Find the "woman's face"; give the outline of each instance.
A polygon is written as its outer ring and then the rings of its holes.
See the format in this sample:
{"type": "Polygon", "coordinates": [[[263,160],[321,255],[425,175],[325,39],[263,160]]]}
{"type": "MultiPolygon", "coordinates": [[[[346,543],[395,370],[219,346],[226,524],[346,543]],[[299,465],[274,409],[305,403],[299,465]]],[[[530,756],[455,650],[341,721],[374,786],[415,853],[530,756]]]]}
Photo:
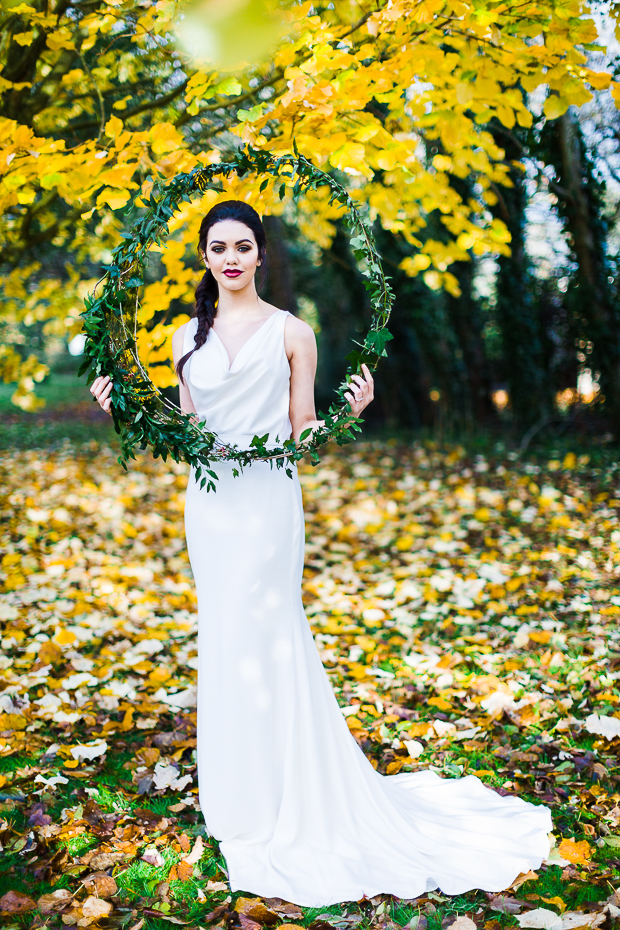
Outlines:
{"type": "Polygon", "coordinates": [[[241,290],[251,282],[260,263],[258,248],[253,232],[244,223],[234,220],[222,220],[209,229],[205,254],[205,262],[212,272],[219,286],[232,290],[241,290]]]}

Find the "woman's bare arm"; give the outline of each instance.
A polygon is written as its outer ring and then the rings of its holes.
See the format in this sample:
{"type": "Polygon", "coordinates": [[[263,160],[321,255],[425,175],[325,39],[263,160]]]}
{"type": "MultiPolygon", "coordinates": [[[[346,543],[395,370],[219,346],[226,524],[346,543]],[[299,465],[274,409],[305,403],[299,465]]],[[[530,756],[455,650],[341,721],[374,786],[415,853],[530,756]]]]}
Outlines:
{"type": "MultiPolygon", "coordinates": [[[[285,346],[291,369],[290,410],[289,414],[292,426],[292,435],[296,442],[305,430],[318,428],[324,422],[317,420],[314,397],[314,386],[317,364],[317,351],[315,334],[309,325],[295,317],[291,316],[286,320],[285,333],[285,346]]],[[[372,400],[374,396],[374,384],[370,372],[366,366],[362,366],[364,377],[356,375],[352,377],[349,390],[345,395],[350,404],[354,416],[358,416],[372,400]]]]}
{"type": "Polygon", "coordinates": [[[316,416],[314,396],[314,385],[317,363],[317,350],[314,332],[309,325],[295,317],[289,316],[285,326],[285,346],[291,369],[290,398],[289,416],[291,421],[293,438],[297,443],[302,432],[307,429],[317,428],[321,423],[316,416]]]}
{"type": "MultiPolygon", "coordinates": [[[[172,345],[173,363],[176,369],[177,362],[183,357],[184,336],[187,325],[187,322],[177,329],[172,336],[172,345]]],[[[180,379],[179,385],[180,397],[180,406],[182,411],[187,414],[197,414],[187,384],[180,379]]],[[[186,366],[185,371],[188,371],[186,366]]]]}

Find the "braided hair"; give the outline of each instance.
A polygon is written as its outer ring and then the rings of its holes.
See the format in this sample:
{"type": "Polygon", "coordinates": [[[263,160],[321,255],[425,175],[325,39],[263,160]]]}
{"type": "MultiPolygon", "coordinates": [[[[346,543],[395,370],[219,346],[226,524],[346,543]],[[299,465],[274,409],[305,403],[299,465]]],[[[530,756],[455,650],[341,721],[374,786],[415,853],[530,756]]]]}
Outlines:
{"type": "MultiPolygon", "coordinates": [[[[242,223],[252,231],[257,244],[261,268],[261,279],[264,272],[266,255],[266,237],[264,228],[258,213],[244,201],[230,200],[215,204],[203,219],[200,226],[198,248],[202,258],[206,251],[209,230],[217,223],[226,220],[232,220],[242,223]]],[[[216,316],[219,293],[217,282],[208,267],[195,292],[195,303],[194,316],[199,320],[194,339],[195,346],[180,359],[176,366],[176,372],[180,382],[185,383],[183,376],[183,368],[193,353],[205,343],[216,316]]]]}

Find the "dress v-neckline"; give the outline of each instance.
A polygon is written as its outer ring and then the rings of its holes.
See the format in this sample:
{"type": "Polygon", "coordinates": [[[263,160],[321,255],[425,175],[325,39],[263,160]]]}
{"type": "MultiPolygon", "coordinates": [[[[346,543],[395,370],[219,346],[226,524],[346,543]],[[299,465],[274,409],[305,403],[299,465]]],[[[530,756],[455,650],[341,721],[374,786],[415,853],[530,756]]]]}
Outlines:
{"type": "Polygon", "coordinates": [[[270,320],[283,311],[278,309],[268,316],[262,324],[248,338],[239,349],[231,362],[228,351],[221,338],[213,326],[212,326],[210,331],[215,335],[224,352],[229,364],[225,372],[230,373],[237,359],[246,347],[264,328],[270,320]]]}

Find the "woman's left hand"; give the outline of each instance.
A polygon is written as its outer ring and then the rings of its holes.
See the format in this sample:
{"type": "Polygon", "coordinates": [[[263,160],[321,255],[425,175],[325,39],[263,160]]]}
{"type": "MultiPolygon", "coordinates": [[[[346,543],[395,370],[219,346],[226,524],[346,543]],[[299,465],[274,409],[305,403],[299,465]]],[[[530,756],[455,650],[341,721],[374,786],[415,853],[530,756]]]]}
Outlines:
{"type": "Polygon", "coordinates": [[[364,364],[361,366],[363,375],[353,375],[350,384],[348,385],[349,389],[344,396],[351,406],[351,410],[354,416],[359,416],[363,410],[367,407],[374,398],[374,382],[371,373],[367,366],[364,364]]]}

